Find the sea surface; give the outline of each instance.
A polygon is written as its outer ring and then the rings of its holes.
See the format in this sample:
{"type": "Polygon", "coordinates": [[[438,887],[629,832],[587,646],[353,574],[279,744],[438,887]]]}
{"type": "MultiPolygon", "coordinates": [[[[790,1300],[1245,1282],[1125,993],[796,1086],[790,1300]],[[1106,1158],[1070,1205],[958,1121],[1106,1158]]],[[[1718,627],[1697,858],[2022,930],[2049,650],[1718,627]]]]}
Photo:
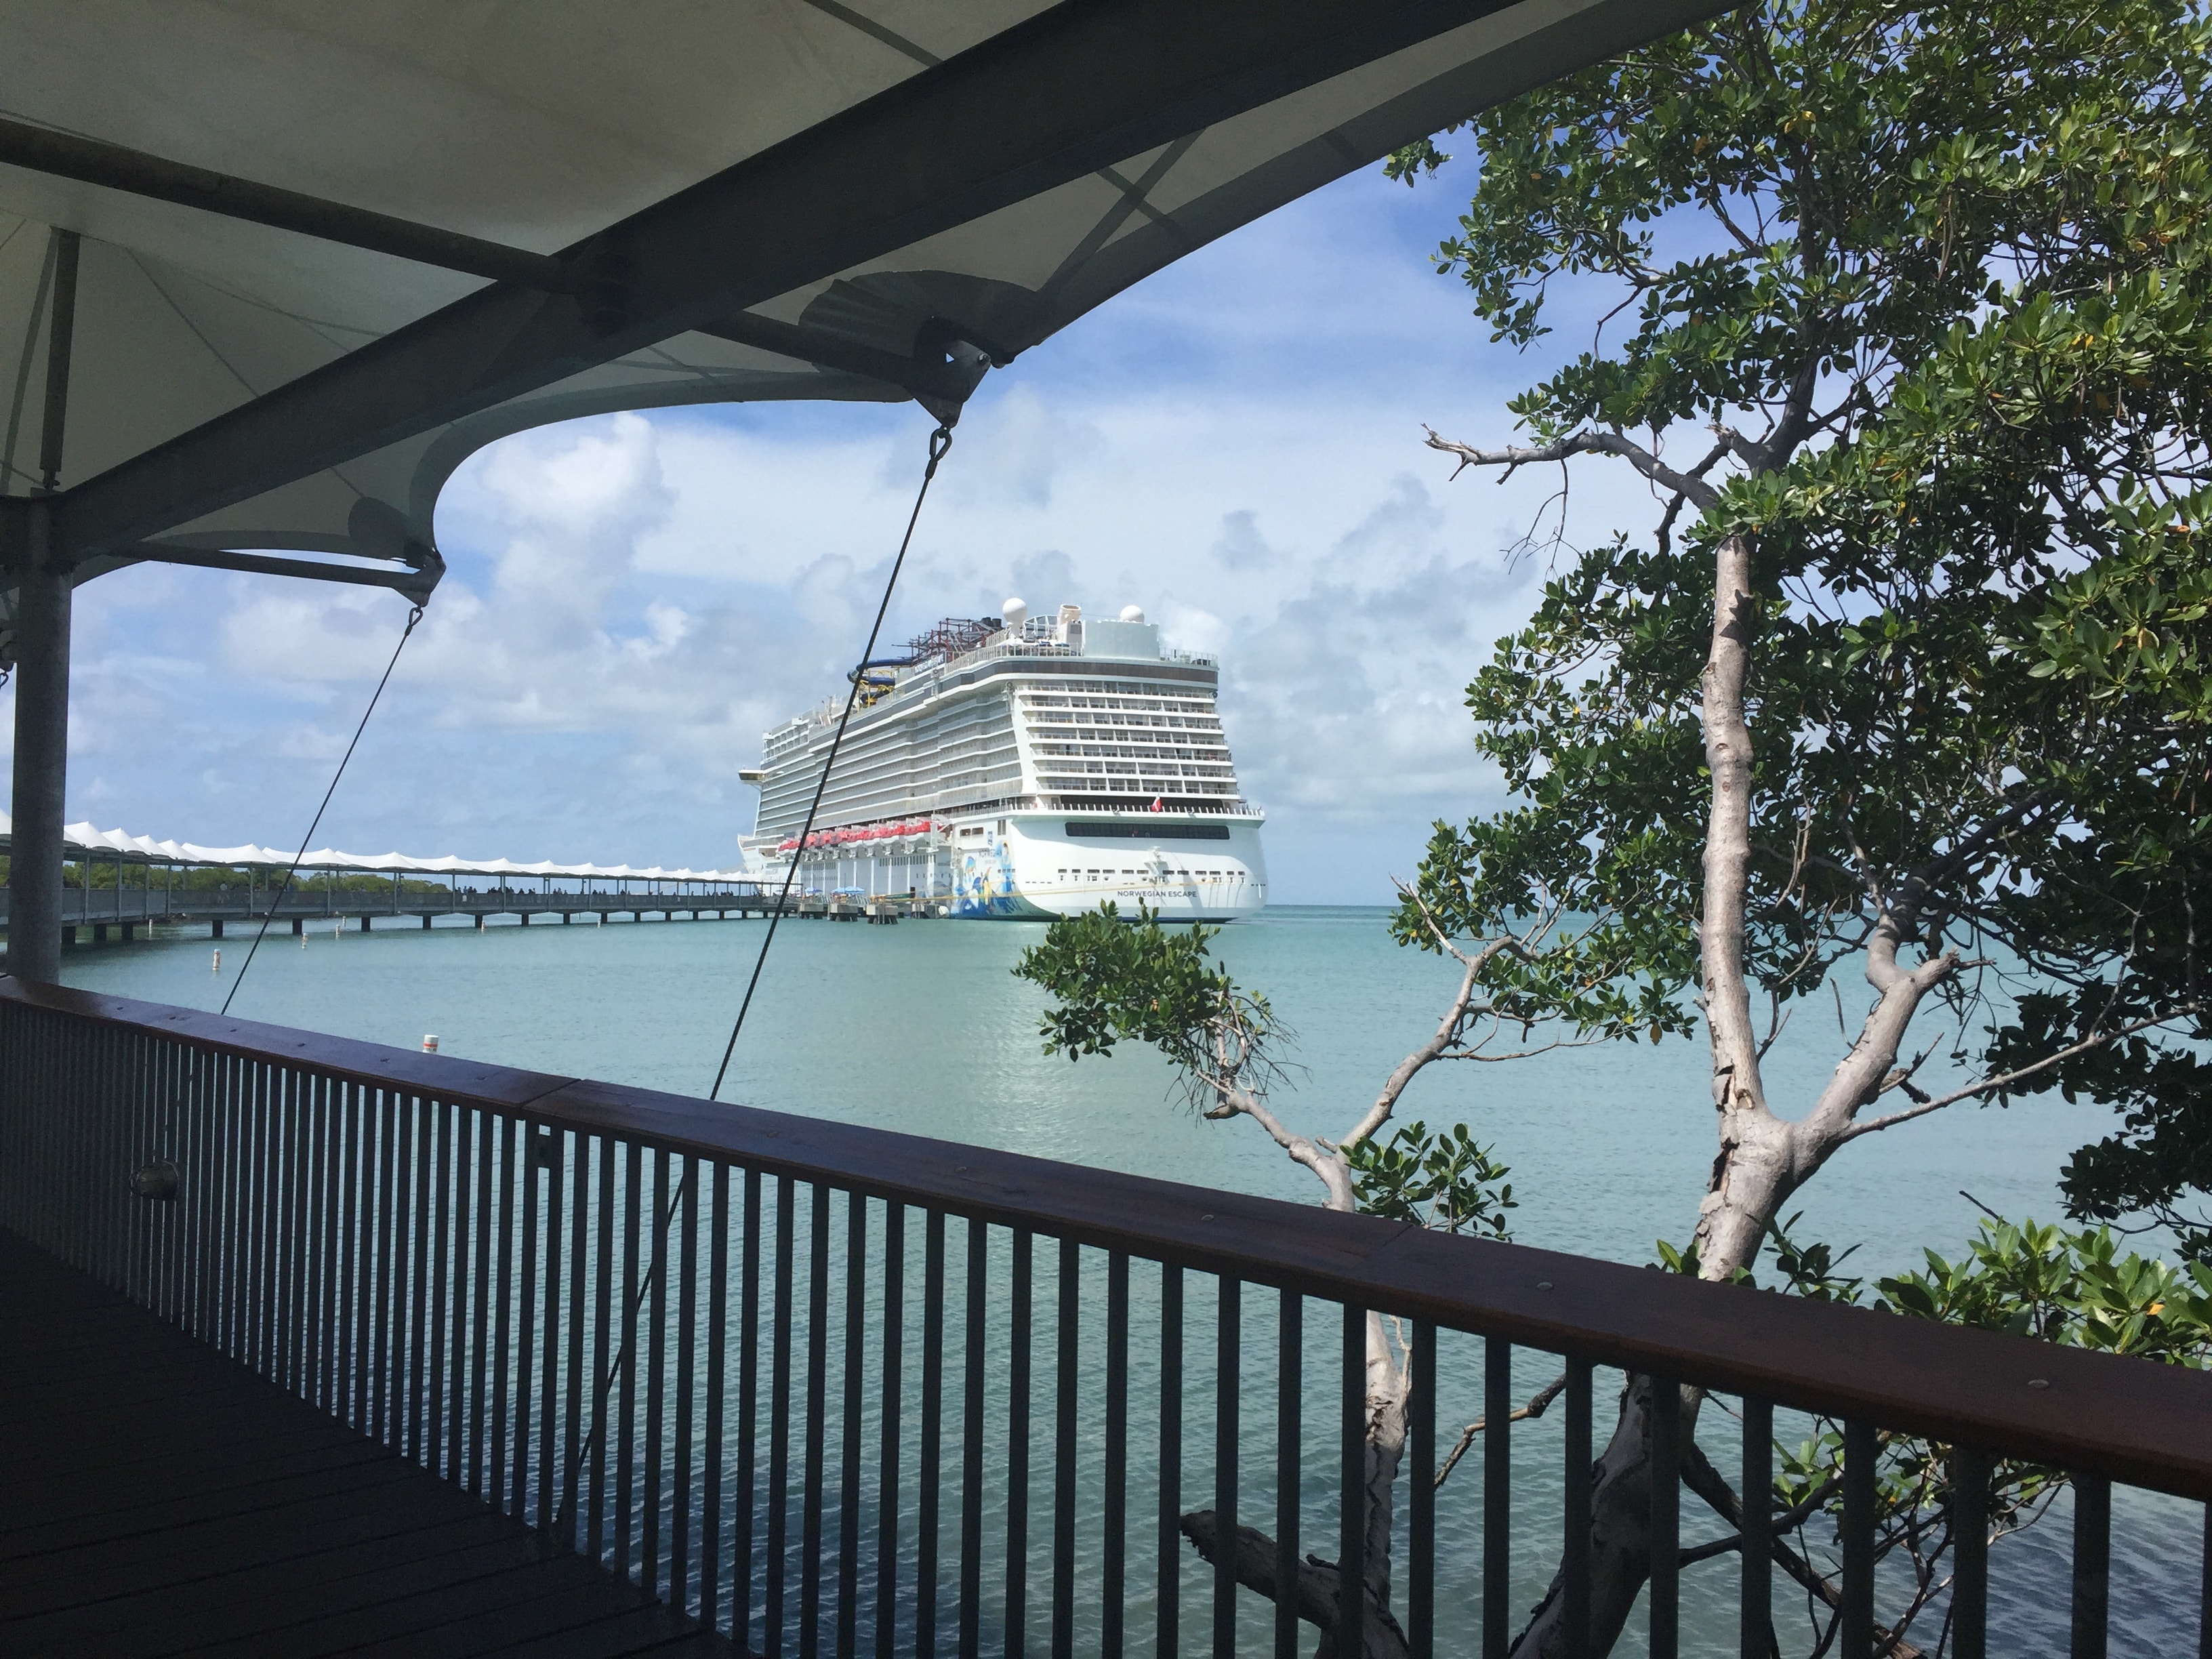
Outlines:
{"type": "MultiPolygon", "coordinates": [[[[1308,1201],[1319,1188],[1250,1122],[1200,1120],[1183,1102],[1164,1061],[1138,1048],[1074,1063],[1041,1052],[1042,994],[1011,971],[1041,925],[913,920],[893,927],[789,921],[780,929],[724,1087],[723,1098],[1091,1165],[1308,1201]]],[[[692,1094],[706,1093],[767,924],[736,921],[459,927],[268,935],[231,1006],[234,1015],[411,1048],[434,1033],[442,1054],[692,1094]]],[[[1678,1041],[1562,1050],[1532,1059],[1432,1064],[1405,1095],[1399,1118],[1464,1123],[1511,1169],[1518,1241],[1640,1265],[1656,1259],[1655,1240],[1686,1240],[1715,1146],[1703,1047],[1678,1041]]],[[[2057,1175],[2069,1152],[2108,1127],[2106,1113],[2052,1099],[1995,1109],[1965,1104],[1844,1148],[1802,1195],[1795,1236],[1856,1249],[1849,1267],[1869,1277],[1917,1265],[1923,1248],[1961,1254],[1984,1205],[2012,1217],[2057,1218],[2057,1175]]],[[[1433,1030],[1456,984],[1455,963],[1393,944],[1381,908],[1281,907],[1223,930],[1213,950],[1296,1033],[1294,1084],[1273,1104],[1293,1127],[1330,1137],[1357,1120],[1394,1066],[1433,1030]]],[[[2199,1511],[2124,1492],[2115,1556],[2115,1652],[2176,1650],[2179,1632],[2149,1608],[2195,1579],[2199,1511]]],[[[218,946],[201,933],[75,951],[64,962],[69,983],[161,1003],[212,1009],[228,994],[251,941],[236,930],[218,946]]],[[[2064,1511],[1993,1559],[2004,1652],[2064,1652],[2064,1511]]],[[[1768,1058],[1766,1091],[1778,1111],[1802,1112],[1844,1046],[1838,1021],[1864,1006],[1863,987],[1803,1004],[1768,1058]]],[[[1733,1571],[1723,1560],[1686,1573],[1686,1652],[1732,1652],[1733,1571]]],[[[1516,1550],[1516,1595],[1524,1607],[1540,1593],[1550,1562],[1534,1545],[1516,1550]]],[[[1472,1600],[1440,1583],[1440,1635],[1464,1630],[1472,1600]]],[[[1450,1412],[1480,1413],[1479,1380],[1444,1383],[1450,1412]]],[[[1187,1632],[1204,1641],[1203,1577],[1185,1595],[1187,1632]]],[[[1727,1468],[1733,1425],[1709,1416],[1705,1437],[1727,1468]]],[[[1545,1474],[1521,1475],[1515,1509],[1545,1500],[1545,1474]]],[[[1523,1393],[1548,1379],[1534,1355],[1515,1375],[1523,1393]]]]}

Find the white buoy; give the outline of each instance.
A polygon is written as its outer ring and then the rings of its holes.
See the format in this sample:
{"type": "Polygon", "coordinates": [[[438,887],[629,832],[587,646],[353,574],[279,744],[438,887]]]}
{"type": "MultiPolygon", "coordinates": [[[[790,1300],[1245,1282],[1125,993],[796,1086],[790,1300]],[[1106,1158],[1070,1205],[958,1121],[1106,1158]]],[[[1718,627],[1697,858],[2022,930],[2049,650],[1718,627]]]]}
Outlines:
{"type": "Polygon", "coordinates": [[[423,1052],[434,1054],[439,1052],[439,1037],[434,1034],[427,1034],[422,1038],[422,1046],[423,1052]]]}
{"type": "Polygon", "coordinates": [[[221,968],[222,957],[221,951],[218,947],[212,951],[211,972],[219,972],[221,968]]]}

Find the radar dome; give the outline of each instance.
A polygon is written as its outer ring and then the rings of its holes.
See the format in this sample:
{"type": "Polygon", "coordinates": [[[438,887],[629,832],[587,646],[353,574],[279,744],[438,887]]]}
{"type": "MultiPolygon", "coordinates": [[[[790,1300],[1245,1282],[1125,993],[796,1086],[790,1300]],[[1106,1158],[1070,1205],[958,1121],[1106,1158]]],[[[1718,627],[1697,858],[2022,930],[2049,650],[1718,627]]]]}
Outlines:
{"type": "Polygon", "coordinates": [[[1123,607],[1120,613],[1120,619],[1125,623],[1141,623],[1146,620],[1144,611],[1139,606],[1133,605],[1123,607]]]}
{"type": "Polygon", "coordinates": [[[1029,617],[1029,608],[1024,601],[1018,598],[1010,598],[1001,608],[1005,628],[1010,632],[1019,633],[1029,617]]]}

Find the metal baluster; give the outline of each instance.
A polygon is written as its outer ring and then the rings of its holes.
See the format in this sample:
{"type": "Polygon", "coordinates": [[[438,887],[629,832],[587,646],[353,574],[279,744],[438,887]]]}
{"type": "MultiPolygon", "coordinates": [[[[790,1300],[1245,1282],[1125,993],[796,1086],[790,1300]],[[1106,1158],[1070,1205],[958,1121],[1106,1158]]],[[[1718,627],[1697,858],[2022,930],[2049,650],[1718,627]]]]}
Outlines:
{"type": "Polygon", "coordinates": [[[1990,1460],[1985,1453],[1964,1447],[1954,1447],[1951,1462],[1951,1525],[1954,1556],[1951,1621],[1953,1659],[1987,1659],[1987,1561],[1990,1460]]]}
{"type": "Polygon", "coordinates": [[[732,1577],[732,1633],[740,1651],[750,1650],[755,1524],[757,1501],[756,1448],[759,1425],[757,1395],[760,1265],[762,1224],[762,1178],[758,1170],[744,1170],[738,1350],[739,1384],[738,1459],[735,1487],[735,1537],[732,1577]]]}
{"type": "Polygon", "coordinates": [[[941,1491],[945,1218],[941,1211],[930,1210],[925,1221],[925,1245],[921,1418],[915,1633],[913,1649],[917,1659],[934,1659],[940,1560],[939,1526],[941,1491]]]}
{"type": "Polygon", "coordinates": [[[2070,1659],[2106,1659],[2110,1583],[2112,1498],[2110,1480],[2099,1476],[2076,1475],[2073,1480],[2074,1522],[2070,1659]]]}
{"type": "Polygon", "coordinates": [[[642,1540],[640,1555],[641,1584],[648,1595],[657,1595],[661,1567],[661,1511],[665,1419],[666,1293],[669,1279],[666,1255],[671,1246],[669,1189],[673,1153],[653,1148],[653,1196],[649,1212],[651,1263],[647,1271],[647,1419],[643,1449],[642,1540]]]}
{"type": "Polygon", "coordinates": [[[316,1300],[314,1371],[316,1378],[315,1402],[323,1411],[337,1416],[339,1410],[338,1377],[336,1368],[340,1321],[338,1271],[342,1182],[339,1163],[340,1130],[338,1090],[329,1078],[317,1078],[314,1087],[318,1139],[317,1215],[322,1234],[316,1300]]]}
{"type": "Polygon", "coordinates": [[[1177,1659],[1180,1650],[1181,1516],[1184,1323],[1182,1268],[1172,1264],[1162,1265],[1160,1333],[1160,1419],[1158,1455],[1158,1466],[1156,1659],[1177,1659]]]}
{"type": "Polygon", "coordinates": [[[1004,1590],[1006,1659],[1022,1659],[1025,1651],[1032,1352],[1032,1301],[1033,1235],[1018,1229],[1013,1234],[1008,1388],[1008,1462],[1006,1483],[1006,1563],[1004,1590]]]}
{"type": "Polygon", "coordinates": [[[412,1332],[410,1302],[416,1154],[411,1100],[396,1093],[390,1099],[394,1132],[392,1168],[393,1205],[390,1248],[392,1263],[388,1288],[387,1341],[381,1346],[377,1360],[383,1371],[382,1419],[384,1441],[404,1456],[407,1452],[411,1376],[409,1357],[412,1332]]]}
{"type": "MultiPolygon", "coordinates": [[[[248,1207],[243,1267],[242,1336],[237,1356],[248,1366],[266,1377],[270,1371],[270,1329],[274,1310],[271,1233],[276,1224],[271,1194],[274,1159],[269,1068],[258,1063],[246,1063],[248,1139],[245,1153],[243,1197],[248,1207]]],[[[81,1136],[88,1124],[82,1114],[72,1114],[81,1136]]],[[[70,1257],[82,1266],[82,1255],[71,1249],[70,1257]]],[[[83,1214],[83,1198],[80,1196],[76,1213],[83,1214]]]]}
{"type": "Polygon", "coordinates": [[[692,1464],[694,1450],[696,1313],[696,1268],[698,1159],[686,1159],[684,1175],[677,1194],[679,1234],[677,1348],[677,1406],[675,1442],[672,1466],[671,1547],[668,1603],[680,1613],[690,1607],[692,1464]]]}
{"type": "Polygon", "coordinates": [[[560,1478],[568,1513],[559,1541],[564,1548],[580,1547],[575,1488],[585,1432],[582,1415],[587,1389],[596,1389],[586,1376],[587,1279],[604,1277],[607,1257],[603,1250],[595,1261],[591,1255],[590,1176],[596,1140],[579,1130],[572,1136],[572,1170],[569,1301],[567,1324],[567,1401],[563,1453],[560,1478]]]}
{"type": "Polygon", "coordinates": [[[1297,1585],[1301,1568],[1299,1541],[1302,1501],[1303,1377],[1303,1294],[1286,1288],[1279,1292],[1276,1481],[1277,1500],[1274,1577],[1276,1590],[1273,1620],[1275,1659],[1297,1659],[1299,1639],[1297,1585]]]}
{"type": "Polygon", "coordinates": [[[523,1259],[522,1275],[517,1297],[518,1329],[515,1352],[514,1421],[509,1511],[520,1518],[528,1515],[532,1415],[532,1363],[535,1357],[540,1255],[539,1229],[542,1130],[526,1121],[519,1125],[519,1171],[524,1191],[521,1245],[523,1259]]]}
{"type": "MultiPolygon", "coordinates": [[[[713,1164],[709,1218],[708,1306],[700,1553],[701,1577],[698,1617],[704,1628],[714,1629],[719,1620],[721,1556],[727,1333],[729,1231],[729,1167],[717,1160],[713,1164]]],[[[744,1646],[742,1632],[738,1645],[744,1646]]]]}
{"type": "Polygon", "coordinates": [[[1566,1659],[1591,1659],[1590,1603],[1593,1462],[1592,1449],[1593,1367],[1589,1361],[1571,1357],[1566,1363],[1567,1388],[1564,1437],[1564,1535],[1562,1594],[1565,1596],[1566,1659]]]}
{"type": "Polygon", "coordinates": [[[845,1271],[846,1312],[842,1359],[843,1378],[842,1419],[836,1621],[836,1659],[854,1659],[858,1613],[858,1559],[860,1540],[866,1274],[866,1197],[856,1189],[848,1194],[845,1271]]]}
{"type": "Polygon", "coordinates": [[[612,1565],[617,1577],[629,1577],[635,1547],[633,1529],[635,1490],[635,1350],[641,1294],[640,1243],[642,1221],[644,1148],[633,1142],[623,1144],[623,1270],[621,1290],[621,1328],[617,1342],[617,1442],[614,1453],[615,1512],[612,1565]]]}
{"type": "Polygon", "coordinates": [[[418,1096],[407,1103],[412,1126],[415,1194],[412,1206],[414,1224],[407,1400],[407,1434],[409,1454],[418,1462],[424,1462],[425,1420],[431,1395],[429,1362],[432,1315],[429,1309],[433,1152],[431,1103],[418,1096]]]}
{"type": "Polygon", "coordinates": [[[1126,1552],[1127,1470],[1128,1343],[1129,1304],[1128,1256],[1117,1249],[1108,1256],[1102,1546],[1101,1659],[1123,1659],[1125,1649],[1124,1605],[1127,1587],[1126,1552]]]}
{"type": "Polygon", "coordinates": [[[771,1402],[769,1413],[770,1463],[763,1638],[761,1650],[765,1659],[777,1659],[782,1650],[787,1546],[792,1364],[792,1317],[793,1297],[795,1235],[795,1182],[788,1176],[778,1177],[775,1295],[773,1323],[771,1402]]]}
{"type": "Polygon", "coordinates": [[[1512,1406],[1511,1344],[1502,1337],[1485,1338],[1485,1405],[1483,1547],[1483,1653],[1486,1659],[1504,1659],[1510,1638],[1510,1433],[1512,1406]]]}
{"type": "Polygon", "coordinates": [[[1874,1644],[1874,1542],[1876,1441],[1872,1424],[1847,1420],[1844,1426],[1842,1543],[1842,1579],[1838,1659],[1871,1659],[1874,1644]]]}
{"type": "Polygon", "coordinates": [[[1050,1644],[1053,1659],[1072,1659],[1073,1638],[1079,1345],[1080,1252],[1073,1240],[1060,1240],[1057,1279],[1058,1302],[1055,1335],[1055,1425],[1050,1644]]]}
{"type": "Polygon", "coordinates": [[[428,1103],[435,1126],[431,1164],[434,1172],[432,1234],[434,1242],[429,1312],[429,1355],[425,1376],[427,1450],[422,1461],[433,1472],[443,1474],[445,1460],[445,1403],[441,1390],[446,1376],[447,1320],[450,1254],[453,1237],[450,1202],[452,1121],[450,1106],[442,1101],[428,1103]]]}
{"type": "Polygon", "coordinates": [[[468,1488],[479,1495],[491,1489],[491,1455],[487,1436],[489,1396],[491,1266],[496,1231],[495,1200],[496,1126],[493,1115],[479,1109],[476,1114],[477,1130],[477,1193],[474,1215],[474,1311],[471,1370],[468,1488]]]}
{"type": "MultiPolygon", "coordinates": [[[[1416,1321],[1412,1327],[1408,1435],[1410,1454],[1407,1583],[1408,1648],[1413,1659],[1431,1659],[1434,1644],[1435,1476],[1437,1464],[1436,1396],[1437,1334],[1434,1325],[1416,1321]]],[[[1291,1582],[1279,1572],[1279,1582],[1291,1582]]]]}
{"type": "Polygon", "coordinates": [[[1680,1387],[1673,1378],[1650,1378],[1650,1650],[1652,1659],[1677,1659],[1679,1612],[1679,1510],[1680,1455],[1680,1387]]]}
{"type": "Polygon", "coordinates": [[[1741,1602],[1739,1649],[1743,1659],[1767,1659],[1771,1650],[1772,1553],[1773,1411],[1771,1402],[1747,1397],[1743,1400],[1741,1547],[1741,1602]]]}
{"type": "Polygon", "coordinates": [[[1334,1652],[1349,1656],[1364,1655],[1365,1532],[1367,1317],[1364,1310],[1346,1304],[1343,1310],[1340,1432],[1341,1479],[1338,1623],[1334,1652]]]}
{"type": "Polygon", "coordinates": [[[465,1431],[468,1407],[467,1369],[469,1358],[467,1336],[471,1310],[469,1291],[471,1242],[480,1225],[480,1213],[471,1206],[471,1115],[466,1107],[449,1106],[453,1124],[453,1165],[452,1175],[453,1194],[453,1289],[447,1435],[450,1448],[447,1477],[460,1485],[469,1480],[465,1431]]]}
{"type": "MultiPolygon", "coordinates": [[[[556,1464],[555,1444],[558,1425],[560,1365],[562,1355],[562,1298],[563,1182],[566,1132],[555,1127],[539,1131],[537,1145],[544,1153],[545,1213],[543,1274],[543,1335],[540,1361],[537,1472],[536,1525],[543,1532],[550,1533],[563,1480],[562,1466],[556,1464]]],[[[538,1161],[533,1158],[533,1180],[538,1161]]]]}
{"type": "Polygon", "coordinates": [[[306,1385],[307,1297],[310,1277],[308,1261],[310,1118],[305,1106],[307,1079],[289,1067],[283,1073],[282,1101],[286,1127],[285,1209],[287,1226],[285,1281],[281,1317],[282,1386],[293,1394],[312,1397],[312,1389],[306,1385]]]}
{"type": "Polygon", "coordinates": [[[813,1187],[810,1226],[808,1312],[808,1368],[805,1424],[805,1457],[802,1498],[800,1659],[814,1659],[819,1650],[823,1534],[823,1492],[825,1468],[828,1296],[830,1200],[829,1188],[817,1182],[813,1187]]]}
{"type": "Polygon", "coordinates": [[[488,1489],[495,1507],[506,1507],[508,1490],[509,1362],[514,1303],[514,1191],[518,1173],[517,1160],[518,1122],[513,1118],[498,1119],[496,1308],[495,1312],[490,1479],[488,1489]]]}
{"type": "MultiPolygon", "coordinates": [[[[360,1387],[360,1369],[367,1346],[368,1301],[364,1292],[368,1221],[366,1198],[369,1176],[365,1164],[363,1091],[356,1084],[341,1083],[343,1111],[342,1188],[343,1200],[341,1287],[337,1389],[339,1413],[350,1426],[366,1430],[365,1397],[360,1387]]],[[[204,1100],[199,1119],[204,1131],[212,1124],[204,1100]]]]}
{"type": "Polygon", "coordinates": [[[985,1388],[985,1322],[987,1316],[988,1226],[982,1220],[971,1218],[969,1222],[965,1333],[960,1589],[958,1608],[958,1659],[977,1659],[980,1650],[981,1575],[985,1388]]]}
{"type": "Polygon", "coordinates": [[[604,1424],[609,1406],[602,1393],[613,1386],[614,1344],[617,1338],[612,1325],[617,1269],[614,1245],[617,1168],[621,1152],[619,1143],[604,1134],[598,1138],[598,1203],[593,1312],[592,1380],[595,1396],[593,1408],[599,1431],[592,1436],[589,1487],[588,1556],[595,1562],[605,1559],[608,1547],[605,1505],[610,1443],[604,1424]]]}
{"type": "Polygon", "coordinates": [[[374,1241],[374,1314],[368,1360],[370,1434],[389,1444],[392,1358],[394,1350],[392,1306],[395,1249],[393,1242],[399,1224],[396,1213],[398,1115],[397,1096],[380,1090],[376,1115],[377,1154],[376,1160],[377,1218],[374,1241]]]}
{"type": "Polygon", "coordinates": [[[895,1200],[886,1201],[881,1328],[883,1342],[877,1558],[876,1659],[894,1659],[896,1608],[900,1471],[903,1397],[903,1297],[905,1268],[904,1206],[895,1200]]]}
{"type": "Polygon", "coordinates": [[[1212,1644],[1215,1659],[1236,1659],[1237,1590],[1236,1563],[1239,1462],[1238,1397],[1241,1386],[1241,1285],[1238,1280],[1223,1275],[1218,1281],[1217,1311],[1216,1425],[1214,1455],[1215,1553],[1212,1605],[1212,1644]]]}
{"type": "Polygon", "coordinates": [[[2198,1659],[2212,1659],[2212,1503],[2206,1505],[2203,1529],[2200,1588],[2198,1659]]]}

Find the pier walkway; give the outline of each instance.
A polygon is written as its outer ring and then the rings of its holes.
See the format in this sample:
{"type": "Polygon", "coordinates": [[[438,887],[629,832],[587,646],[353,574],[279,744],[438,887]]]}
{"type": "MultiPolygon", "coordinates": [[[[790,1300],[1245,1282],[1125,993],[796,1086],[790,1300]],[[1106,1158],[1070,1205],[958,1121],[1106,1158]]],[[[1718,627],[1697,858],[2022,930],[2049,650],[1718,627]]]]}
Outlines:
{"type": "MultiPolygon", "coordinates": [[[[776,894],[734,890],[690,895],[492,890],[480,891],[376,893],[320,890],[302,885],[274,908],[267,891],[229,894],[132,887],[70,888],[64,891],[64,945],[129,940],[144,927],[206,928],[215,939],[271,915],[273,930],[295,934],[343,924],[368,933],[380,925],[467,925],[592,922],[708,921],[767,917],[778,908],[776,894]]],[[[948,908],[945,899],[793,895],[785,914],[794,919],[890,923],[904,918],[942,915],[948,908]]],[[[0,888],[0,933],[9,927],[10,896],[0,888]]]]}
{"type": "Polygon", "coordinates": [[[13,1655],[149,1659],[157,1655],[404,1655],[413,1659],[495,1652],[589,1659],[623,1655],[732,1656],[738,1650],[625,1582],[290,1394],[7,1231],[0,1231],[0,1650],[13,1655]]]}

